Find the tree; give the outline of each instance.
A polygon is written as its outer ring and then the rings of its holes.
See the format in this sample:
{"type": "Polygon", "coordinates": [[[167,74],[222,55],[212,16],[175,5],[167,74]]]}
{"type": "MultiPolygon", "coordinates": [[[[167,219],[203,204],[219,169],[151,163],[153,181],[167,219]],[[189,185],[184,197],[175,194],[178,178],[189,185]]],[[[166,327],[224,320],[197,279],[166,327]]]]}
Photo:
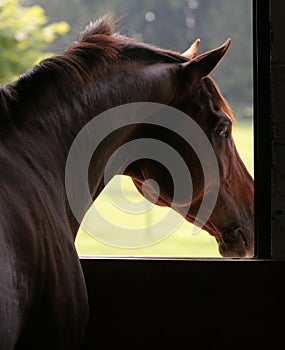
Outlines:
{"type": "Polygon", "coordinates": [[[26,7],[20,5],[17,0],[1,0],[0,5],[0,46],[1,50],[0,57],[0,82],[4,84],[14,80],[18,75],[23,73],[30,68],[47,54],[45,51],[56,36],[65,34],[69,29],[69,25],[64,21],[48,24],[48,19],[43,8],[37,5],[26,7]]]}

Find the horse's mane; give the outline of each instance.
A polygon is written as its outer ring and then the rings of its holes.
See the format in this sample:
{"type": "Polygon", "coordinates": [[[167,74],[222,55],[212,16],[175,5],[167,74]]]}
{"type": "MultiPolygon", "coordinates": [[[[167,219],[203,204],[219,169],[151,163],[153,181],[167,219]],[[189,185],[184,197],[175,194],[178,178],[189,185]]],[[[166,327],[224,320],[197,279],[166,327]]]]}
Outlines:
{"type": "Polygon", "coordinates": [[[150,64],[162,62],[167,63],[184,62],[188,60],[172,50],[163,50],[154,46],[145,44],[135,39],[119,34],[117,30],[117,23],[109,16],[104,16],[103,18],[95,22],[89,24],[79,37],[77,41],[72,44],[62,53],[48,58],[42,61],[27,72],[22,75],[13,83],[6,86],[0,87],[0,105],[2,117],[5,116],[8,105],[12,105],[14,101],[21,101],[24,105],[21,109],[25,109],[25,103],[29,105],[29,100],[35,101],[37,95],[41,100],[50,99],[54,100],[55,91],[59,89],[67,94],[67,86],[70,93],[77,93],[79,86],[87,88],[105,76],[106,72],[111,71],[114,63],[117,64],[133,60],[138,61],[142,61],[146,64],[150,64]],[[42,96],[38,95],[41,90],[42,96]]]}
{"type": "MultiPolygon", "coordinates": [[[[42,61],[29,71],[21,76],[17,81],[0,89],[0,107],[3,115],[6,115],[9,110],[9,105],[15,101],[21,100],[22,104],[21,109],[25,110],[25,104],[31,104],[31,101],[35,101],[37,95],[42,100],[55,101],[56,95],[55,91],[59,89],[64,92],[62,99],[64,99],[64,94],[68,94],[66,87],[73,92],[78,90],[79,86],[88,87],[104,77],[114,64],[122,63],[125,61],[141,61],[145,64],[162,63],[176,63],[189,61],[188,59],[173,51],[163,49],[143,43],[135,39],[120,34],[117,29],[118,25],[110,16],[105,16],[97,21],[89,24],[79,37],[77,41],[70,45],[63,53],[53,56],[42,61]]],[[[220,92],[217,86],[211,78],[204,78],[205,82],[204,87],[205,91],[218,101],[223,104],[223,110],[232,116],[230,109],[220,92]]]]}
{"type": "Polygon", "coordinates": [[[6,96],[4,86],[3,88],[0,84],[0,103],[1,113],[3,114],[7,114],[8,112],[7,98],[6,96]]]}
{"type": "MultiPolygon", "coordinates": [[[[112,48],[116,48],[120,58],[131,60],[133,59],[138,61],[141,60],[145,61],[150,64],[158,62],[168,63],[181,62],[186,62],[188,59],[173,51],[169,50],[165,50],[155,46],[146,44],[134,38],[132,38],[119,34],[118,29],[118,22],[113,20],[109,14],[99,20],[90,23],[79,37],[79,41],[74,44],[71,48],[71,50],[75,47],[85,47],[89,44],[99,46],[106,44],[105,40],[107,35],[107,41],[112,44],[112,48]]],[[[108,46],[103,45],[104,49],[108,46]]]]}
{"type": "Polygon", "coordinates": [[[53,56],[44,60],[36,66],[30,72],[23,75],[22,79],[41,71],[50,70],[54,74],[64,74],[74,82],[81,83],[85,83],[105,75],[111,64],[129,60],[144,61],[148,64],[162,62],[167,63],[184,62],[188,60],[172,50],[163,50],[154,46],[145,44],[135,39],[122,35],[117,32],[117,22],[113,21],[110,15],[108,15],[95,22],[91,22],[80,35],[77,41],[72,44],[61,54],[53,56]]]}

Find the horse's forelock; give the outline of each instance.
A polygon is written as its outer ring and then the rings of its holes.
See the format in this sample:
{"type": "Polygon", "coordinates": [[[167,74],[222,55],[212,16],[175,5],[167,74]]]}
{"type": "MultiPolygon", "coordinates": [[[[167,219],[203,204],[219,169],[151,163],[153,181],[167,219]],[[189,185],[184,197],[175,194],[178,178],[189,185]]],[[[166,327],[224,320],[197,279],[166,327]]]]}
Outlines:
{"type": "Polygon", "coordinates": [[[214,80],[214,79],[209,76],[207,76],[207,77],[203,79],[202,88],[204,93],[212,100],[213,104],[217,106],[222,110],[228,115],[232,122],[234,122],[235,118],[233,113],[225,98],[223,96],[218,86],[214,80]]]}

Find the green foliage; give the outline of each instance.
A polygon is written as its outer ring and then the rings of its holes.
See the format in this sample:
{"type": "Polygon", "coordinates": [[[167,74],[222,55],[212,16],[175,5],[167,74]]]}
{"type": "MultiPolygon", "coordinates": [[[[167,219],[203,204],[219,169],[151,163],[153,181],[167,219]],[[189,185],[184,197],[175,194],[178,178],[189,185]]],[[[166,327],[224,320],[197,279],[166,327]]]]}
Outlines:
{"type": "Polygon", "coordinates": [[[14,80],[18,75],[23,73],[43,57],[45,51],[51,42],[53,42],[57,35],[64,35],[69,29],[68,23],[62,21],[60,22],[48,24],[48,20],[43,8],[37,5],[26,7],[22,6],[15,0],[0,0],[0,46],[1,50],[0,57],[0,82],[4,84],[14,80]]]}

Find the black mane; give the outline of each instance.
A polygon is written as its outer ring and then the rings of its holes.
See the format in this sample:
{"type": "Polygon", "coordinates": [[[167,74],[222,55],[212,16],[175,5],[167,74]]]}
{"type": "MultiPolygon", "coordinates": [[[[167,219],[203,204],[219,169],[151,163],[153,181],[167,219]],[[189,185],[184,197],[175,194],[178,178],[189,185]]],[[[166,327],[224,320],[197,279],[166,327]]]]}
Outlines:
{"type": "MultiPolygon", "coordinates": [[[[88,103],[90,86],[94,87],[115,65],[130,61],[142,62],[143,64],[166,63],[172,64],[185,62],[189,60],[175,52],[143,43],[135,39],[119,34],[118,25],[110,16],[105,16],[95,22],[91,22],[80,35],[77,41],[73,43],[62,53],[43,60],[13,83],[6,86],[0,86],[0,106],[1,110],[0,123],[2,129],[12,121],[16,125],[29,116],[25,115],[26,110],[31,114],[38,114],[36,108],[39,101],[45,104],[46,109],[56,108],[61,105],[69,105],[70,94],[77,94],[80,87],[81,91],[81,105],[88,103]],[[59,91],[62,99],[58,102],[58,91],[59,91]]],[[[206,77],[201,88],[213,99],[222,104],[223,110],[229,114],[230,118],[234,119],[233,114],[221,94],[217,86],[211,78],[206,77]]],[[[81,108],[77,104],[76,109],[81,108]]]]}
{"type": "Polygon", "coordinates": [[[143,43],[133,38],[127,37],[119,34],[118,23],[117,21],[113,21],[111,15],[107,15],[95,22],[91,22],[85,29],[82,33],[79,38],[79,43],[89,42],[90,43],[96,43],[99,35],[108,36],[114,38],[117,43],[120,47],[122,56],[133,60],[141,60],[146,61],[150,63],[160,62],[167,63],[184,62],[188,60],[179,54],[175,52],[168,50],[164,50],[155,46],[143,43]]]}
{"type": "Polygon", "coordinates": [[[164,50],[160,48],[140,42],[137,40],[120,34],[116,31],[117,23],[112,21],[111,16],[105,16],[101,19],[90,23],[80,35],[78,40],[72,44],[61,54],[49,58],[42,61],[29,72],[23,75],[20,79],[21,80],[49,69],[53,73],[64,74],[72,79],[72,81],[84,82],[92,80],[97,76],[104,75],[110,66],[110,64],[118,63],[128,60],[142,61],[147,64],[160,63],[171,63],[186,62],[188,59],[175,52],[168,50],[164,50]]]}
{"type": "MultiPolygon", "coordinates": [[[[176,63],[188,61],[187,59],[179,54],[170,50],[166,50],[150,45],[145,44],[135,39],[120,34],[117,29],[117,23],[109,16],[105,16],[97,21],[89,24],[81,34],[76,42],[73,43],[62,53],[43,60],[29,71],[20,76],[18,80],[11,84],[0,88],[0,100],[1,114],[0,123],[3,123],[3,119],[7,119],[10,107],[16,102],[15,106],[21,105],[21,110],[17,110],[13,109],[13,114],[17,114],[16,119],[20,120],[23,112],[29,110],[29,113],[37,104],[37,100],[46,101],[47,107],[51,108],[51,106],[57,100],[58,90],[63,100],[68,101],[70,93],[78,92],[78,88],[85,89],[95,85],[103,77],[117,64],[122,64],[128,61],[138,61],[144,64],[165,63],[176,63]]],[[[15,116],[12,117],[15,122],[15,116]]]]}

